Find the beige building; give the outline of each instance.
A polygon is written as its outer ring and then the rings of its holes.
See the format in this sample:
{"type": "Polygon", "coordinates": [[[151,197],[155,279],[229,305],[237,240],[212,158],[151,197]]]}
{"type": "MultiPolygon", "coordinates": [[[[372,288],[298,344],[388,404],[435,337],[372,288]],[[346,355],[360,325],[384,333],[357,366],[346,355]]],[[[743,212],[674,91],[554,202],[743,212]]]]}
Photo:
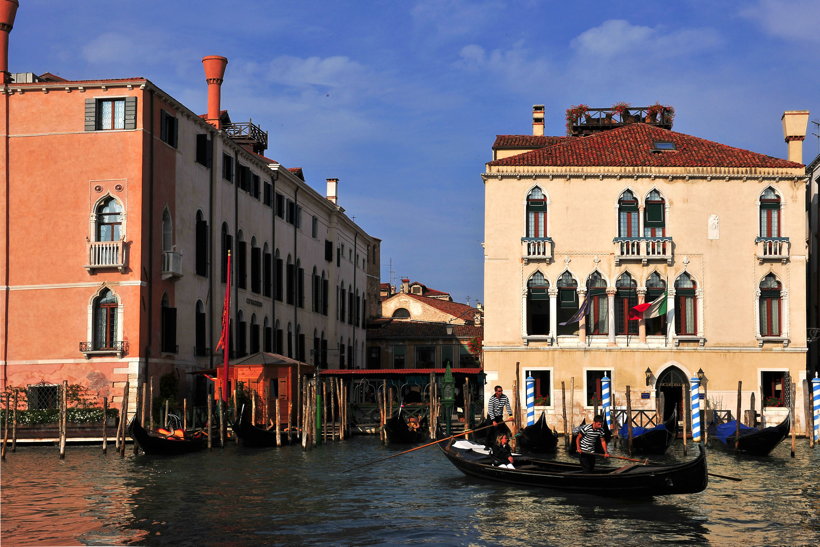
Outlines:
{"type": "MultiPolygon", "coordinates": [[[[706,398],[712,408],[735,410],[738,382],[742,382],[743,407],[748,410],[753,394],[766,422],[779,421],[785,412],[784,376],[790,375],[797,385],[797,401],[802,401],[802,381],[806,376],[806,176],[801,154],[809,112],[792,110],[783,115],[784,136],[789,148],[787,161],[671,131],[673,109],[657,106],[622,110],[577,108],[569,112],[568,137],[543,137],[544,111],[540,105],[533,109],[533,135],[498,135],[485,174],[485,297],[484,366],[488,385],[498,383],[510,390],[517,379],[523,405],[525,377],[531,373],[536,380],[536,397],[552,423],[561,429],[561,385],[565,383],[571,420],[577,424],[601,398],[600,377],[610,376],[615,406],[624,407],[626,386],[631,388],[633,408],[655,409],[657,395],[663,392],[667,413],[681,404],[682,386],[699,373],[708,380],[706,398]],[[632,320],[634,306],[652,302],[660,315],[632,320]]],[[[802,411],[798,413],[798,431],[804,431],[802,411]]]]}

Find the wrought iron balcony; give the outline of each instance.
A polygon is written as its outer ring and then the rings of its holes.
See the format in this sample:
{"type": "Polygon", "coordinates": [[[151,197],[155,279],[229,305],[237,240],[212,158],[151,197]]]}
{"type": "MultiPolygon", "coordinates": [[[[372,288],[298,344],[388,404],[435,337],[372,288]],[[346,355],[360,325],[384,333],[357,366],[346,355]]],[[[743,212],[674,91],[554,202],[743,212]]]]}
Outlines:
{"type": "Polygon", "coordinates": [[[552,262],[553,258],[553,250],[554,244],[552,239],[548,237],[542,238],[522,237],[522,254],[525,264],[531,261],[544,261],[548,263],[552,262]]]}
{"type": "Polygon", "coordinates": [[[666,129],[672,129],[674,115],[674,108],[667,106],[656,105],[644,107],[634,107],[628,106],[621,109],[611,108],[590,108],[585,105],[580,105],[567,110],[567,134],[574,136],[583,136],[602,131],[612,129],[633,123],[644,123],[666,129]]]}
{"type": "Polygon", "coordinates": [[[790,242],[788,237],[758,237],[755,241],[757,249],[756,255],[760,263],[771,260],[778,261],[785,263],[789,260],[790,254],[790,242]]]}
{"type": "Polygon", "coordinates": [[[88,242],[88,263],[84,266],[87,270],[92,271],[98,269],[118,268],[120,272],[124,272],[126,265],[126,246],[123,240],[117,241],[102,241],[88,242]]]}
{"type": "Polygon", "coordinates": [[[673,256],[673,242],[671,237],[616,237],[613,241],[616,247],[615,252],[615,263],[617,267],[621,261],[628,260],[640,260],[644,266],[651,260],[665,260],[669,266],[672,264],[673,256]]]}
{"type": "Polygon", "coordinates": [[[182,277],[182,273],[181,254],[175,251],[164,251],[162,257],[162,272],[161,276],[163,280],[182,277]]]}
{"type": "Polygon", "coordinates": [[[129,345],[127,341],[116,341],[108,343],[92,341],[83,341],[79,343],[79,351],[84,354],[87,359],[96,355],[103,355],[116,354],[118,358],[119,358],[128,353],[129,345]]]}
{"type": "Polygon", "coordinates": [[[250,121],[246,122],[231,123],[223,128],[224,132],[236,142],[242,144],[249,146],[256,153],[261,154],[267,149],[268,143],[268,133],[250,121]]]}

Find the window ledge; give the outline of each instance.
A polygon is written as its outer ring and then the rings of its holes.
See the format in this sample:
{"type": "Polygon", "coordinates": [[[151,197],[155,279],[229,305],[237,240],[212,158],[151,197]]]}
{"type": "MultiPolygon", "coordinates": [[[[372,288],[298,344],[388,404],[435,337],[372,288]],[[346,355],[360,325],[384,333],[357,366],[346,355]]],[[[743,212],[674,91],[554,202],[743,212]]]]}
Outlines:
{"type": "Polygon", "coordinates": [[[776,343],[774,344],[782,343],[784,348],[789,346],[790,342],[790,338],[786,337],[774,336],[756,336],[758,343],[758,347],[762,348],[764,344],[769,343],[776,343]]]}
{"type": "Polygon", "coordinates": [[[674,345],[679,346],[681,342],[697,342],[700,347],[704,346],[706,341],[705,337],[694,335],[679,335],[674,337],[674,345]]]}
{"type": "Polygon", "coordinates": [[[116,355],[118,358],[122,358],[124,354],[128,354],[128,342],[125,341],[113,342],[112,348],[95,348],[93,342],[80,342],[79,348],[80,352],[84,354],[86,359],[90,359],[92,357],[110,355],[116,355]]]}
{"type": "Polygon", "coordinates": [[[523,337],[523,341],[525,345],[529,345],[530,342],[545,342],[551,346],[554,344],[554,338],[549,335],[527,335],[523,337]]]}

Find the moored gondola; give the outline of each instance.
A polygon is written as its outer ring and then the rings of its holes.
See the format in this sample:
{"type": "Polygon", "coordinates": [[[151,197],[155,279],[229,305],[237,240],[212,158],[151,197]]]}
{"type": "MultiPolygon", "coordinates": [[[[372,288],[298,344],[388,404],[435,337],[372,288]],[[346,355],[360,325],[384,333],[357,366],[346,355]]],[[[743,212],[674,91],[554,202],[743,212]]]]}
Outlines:
{"type": "Polygon", "coordinates": [[[519,435],[517,435],[518,449],[523,452],[528,453],[547,453],[556,451],[557,441],[557,436],[547,423],[544,412],[542,412],[540,418],[533,424],[522,429],[519,435]]]}
{"type": "Polygon", "coordinates": [[[421,442],[424,438],[424,427],[422,423],[424,420],[415,419],[411,418],[413,425],[404,418],[404,413],[401,408],[385,422],[384,428],[387,435],[388,442],[392,444],[412,444],[421,442]]]}
{"type": "MultiPolygon", "coordinates": [[[[788,436],[790,429],[790,421],[788,415],[780,424],[760,429],[747,426],[741,424],[737,452],[757,456],[767,456],[782,440],[788,436]]],[[[735,436],[737,428],[737,421],[733,420],[719,425],[711,424],[709,428],[709,437],[713,446],[729,451],[735,452],[735,436]]]]}
{"type": "MultiPolygon", "coordinates": [[[[663,424],[651,428],[633,427],[632,450],[635,453],[646,454],[665,454],[668,448],[675,440],[677,432],[677,416],[675,411],[663,424]]],[[[619,435],[622,449],[627,442],[628,436],[628,428],[624,424],[619,430],[619,435]]]]}
{"type": "MultiPolygon", "coordinates": [[[[232,424],[232,429],[239,439],[242,446],[258,448],[267,447],[277,447],[276,434],[275,430],[267,430],[256,426],[251,423],[251,419],[250,412],[243,407],[238,420],[232,424]]],[[[290,438],[287,432],[280,431],[280,441],[281,445],[287,445],[291,443],[290,438]]]]}
{"type": "Polygon", "coordinates": [[[152,455],[175,455],[193,452],[201,450],[207,447],[207,438],[205,432],[186,432],[182,437],[170,435],[165,435],[155,432],[146,430],[135,418],[129,426],[129,433],[145,454],[152,455]]]}
{"type": "Polygon", "coordinates": [[[451,441],[439,445],[446,456],[458,469],[467,475],[498,482],[531,487],[542,487],[562,492],[584,493],[617,497],[649,497],[663,495],[693,493],[703,491],[708,484],[706,450],[700,444],[698,457],[686,462],[664,465],[644,465],[632,464],[620,467],[598,467],[591,473],[585,473],[580,465],[571,463],[541,460],[523,457],[517,458],[513,469],[492,466],[490,457],[481,450],[473,450],[477,445],[457,443],[463,448],[459,448],[451,441]]]}

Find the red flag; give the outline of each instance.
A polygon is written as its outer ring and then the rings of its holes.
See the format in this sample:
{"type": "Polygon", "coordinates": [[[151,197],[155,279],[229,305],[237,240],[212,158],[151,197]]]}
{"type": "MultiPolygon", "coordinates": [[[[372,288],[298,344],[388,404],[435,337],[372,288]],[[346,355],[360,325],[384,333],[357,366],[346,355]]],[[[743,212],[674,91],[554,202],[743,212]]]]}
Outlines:
{"type": "Polygon", "coordinates": [[[230,319],[230,300],[231,278],[231,254],[229,249],[227,259],[226,290],[222,318],[222,329],[220,338],[216,346],[215,350],[223,349],[223,360],[222,391],[221,396],[222,400],[227,402],[228,398],[228,381],[229,359],[230,319]]]}
{"type": "Polygon", "coordinates": [[[640,304],[631,308],[629,315],[628,320],[638,320],[643,319],[643,314],[652,304],[652,302],[648,302],[646,303],[640,304]]]}

